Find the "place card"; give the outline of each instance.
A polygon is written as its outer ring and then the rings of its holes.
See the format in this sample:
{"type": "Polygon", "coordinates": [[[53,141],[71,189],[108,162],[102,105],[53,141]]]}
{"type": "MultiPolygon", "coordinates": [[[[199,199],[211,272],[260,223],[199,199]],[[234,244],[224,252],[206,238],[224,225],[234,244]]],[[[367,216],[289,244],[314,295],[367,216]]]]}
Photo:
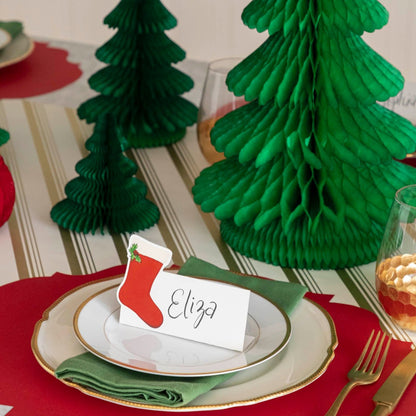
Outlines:
{"type": "Polygon", "coordinates": [[[120,323],[209,344],[239,351],[243,351],[250,295],[250,291],[236,286],[200,278],[165,272],[164,268],[170,264],[172,254],[169,249],[152,243],[136,235],[132,235],[129,242],[128,255],[129,260],[124,278],[117,291],[117,298],[121,306],[120,311],[120,323]]]}

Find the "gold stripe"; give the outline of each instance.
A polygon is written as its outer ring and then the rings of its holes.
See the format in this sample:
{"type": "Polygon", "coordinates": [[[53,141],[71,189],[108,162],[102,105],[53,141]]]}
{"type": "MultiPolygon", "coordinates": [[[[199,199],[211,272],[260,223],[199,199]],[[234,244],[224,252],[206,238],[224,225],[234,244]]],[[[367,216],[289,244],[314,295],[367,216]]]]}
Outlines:
{"type": "Polygon", "coordinates": [[[293,269],[293,270],[298,277],[300,281],[300,283],[307,287],[310,292],[315,293],[323,293],[318,283],[314,278],[310,270],[306,269],[293,269]]]}
{"type": "Polygon", "coordinates": [[[287,278],[289,282],[301,284],[301,282],[298,276],[294,270],[290,268],[284,267],[282,270],[287,278]]]}
{"type": "MultiPolygon", "coordinates": [[[[198,211],[210,234],[213,239],[226,263],[229,270],[238,272],[242,271],[235,260],[232,255],[231,249],[221,237],[220,230],[218,222],[212,214],[203,212],[198,204],[197,207],[198,211]]],[[[178,152],[178,148],[177,144],[172,146],[167,146],[167,150],[175,166],[187,189],[192,197],[192,189],[195,178],[189,176],[189,174],[184,167],[185,163],[181,162],[178,152]]],[[[184,154],[183,159],[188,159],[184,154]]]]}
{"type": "Polygon", "coordinates": [[[23,255],[21,254],[26,252],[24,242],[31,241],[27,236],[31,234],[25,232],[25,227],[20,225],[24,222],[22,219],[22,211],[24,211],[24,206],[22,209],[21,199],[25,201],[25,197],[22,193],[20,176],[17,171],[13,172],[12,173],[15,185],[16,193],[16,199],[12,213],[8,221],[9,223],[9,227],[10,237],[13,249],[16,267],[18,272],[19,278],[20,279],[31,277],[36,277],[39,275],[33,271],[34,269],[31,256],[23,255]],[[26,238],[22,237],[26,235],[26,238]]]}
{"type": "MultiPolygon", "coordinates": [[[[9,141],[2,149],[2,153],[5,161],[12,175],[15,187],[16,197],[12,213],[8,220],[10,238],[12,246],[18,275],[19,279],[22,279],[30,277],[28,265],[25,259],[26,257],[20,254],[24,252],[24,248],[22,236],[20,232],[19,222],[17,218],[20,214],[19,202],[20,198],[19,194],[22,189],[22,183],[19,171],[16,166],[16,157],[13,146],[13,142],[9,141]]],[[[5,111],[3,101],[0,101],[0,122],[4,129],[9,130],[9,128],[5,111]]]]}
{"type": "Polygon", "coordinates": [[[259,275],[250,258],[245,256],[244,255],[237,252],[235,252],[235,257],[237,262],[238,262],[240,269],[244,273],[255,275],[259,275]]]}
{"type": "Polygon", "coordinates": [[[157,175],[151,175],[152,173],[151,169],[146,170],[147,175],[144,174],[144,159],[138,155],[138,151],[129,150],[126,153],[129,158],[135,162],[138,167],[136,175],[137,178],[146,184],[148,191],[147,198],[159,208],[161,215],[158,224],[158,228],[162,236],[166,246],[169,247],[172,252],[172,261],[177,265],[182,265],[184,261],[180,255],[180,249],[176,244],[171,229],[170,229],[163,213],[163,206],[156,201],[155,194],[157,194],[157,188],[161,187],[157,184],[158,180],[157,175]]]}
{"type": "Polygon", "coordinates": [[[184,161],[187,161],[188,159],[183,151],[181,155],[180,149],[178,145],[172,145],[166,146],[166,150],[167,150],[172,160],[188,191],[192,194],[192,188],[194,184],[195,177],[190,176],[188,172],[185,167],[185,163],[182,163],[181,156],[184,161]]]}
{"type": "Polygon", "coordinates": [[[152,202],[156,204],[154,197],[151,191],[147,185],[146,180],[140,165],[137,163],[138,159],[135,155],[135,154],[132,149],[128,149],[125,153],[127,157],[135,163],[137,167],[136,175],[136,178],[145,183],[148,189],[148,191],[146,197],[148,199],[152,202]]]}
{"type": "Polygon", "coordinates": [[[66,257],[67,257],[69,266],[71,271],[71,274],[78,275],[82,274],[85,269],[85,264],[83,269],[82,268],[77,255],[73,241],[71,236],[72,232],[61,227],[59,227],[59,230],[63,244],[66,257]]]}
{"type": "MultiPolygon", "coordinates": [[[[89,247],[85,235],[77,233],[73,231],[62,230],[60,226],[62,238],[71,269],[71,273],[76,274],[87,273],[96,271],[95,264],[90,253],[89,247]],[[79,255],[76,253],[83,253],[86,255],[79,255]],[[87,258],[91,258],[90,262],[87,258]]],[[[75,109],[65,108],[65,113],[72,131],[74,140],[78,148],[82,158],[88,157],[89,153],[85,146],[85,143],[92,131],[92,127],[79,119],[75,109]]]]}
{"type": "MultiPolygon", "coordinates": [[[[71,230],[64,230],[60,228],[60,232],[64,247],[70,266],[71,272],[75,274],[90,273],[97,271],[85,234],[78,233],[71,230]]],[[[68,121],[73,134],[71,134],[82,156],[85,157],[89,154],[85,147],[85,143],[87,136],[88,128],[83,125],[77,117],[75,112],[73,109],[65,108],[65,115],[68,121]]],[[[63,172],[62,176],[57,174],[53,177],[57,178],[61,177],[64,179],[60,181],[56,181],[58,189],[63,189],[66,184],[66,176],[63,172]]],[[[57,150],[55,153],[60,165],[55,165],[57,172],[62,165],[57,150]]],[[[53,157],[51,152],[50,160],[52,165],[53,157]]],[[[50,141],[54,144],[53,140],[50,141]]]]}
{"type": "Polygon", "coordinates": [[[15,259],[16,259],[16,266],[19,278],[19,279],[23,279],[31,277],[29,271],[26,261],[24,260],[24,256],[18,255],[18,253],[23,253],[24,251],[23,241],[20,234],[19,229],[18,223],[16,219],[16,214],[14,209],[8,221],[9,227],[9,231],[12,245],[15,259]]]}
{"type": "MultiPolygon", "coordinates": [[[[44,107],[35,105],[28,102],[23,102],[24,108],[33,138],[33,140],[39,160],[45,182],[52,205],[59,201],[62,193],[58,187],[55,178],[58,177],[57,167],[53,163],[53,158],[48,156],[45,141],[47,135],[51,137],[51,132],[44,130],[48,128],[46,115],[44,112],[44,107]],[[41,126],[41,119],[45,125],[44,129],[41,126]]],[[[71,272],[75,274],[80,274],[85,268],[85,263],[83,268],[80,263],[84,263],[83,258],[76,255],[76,250],[69,230],[64,230],[59,227],[59,230],[71,272]]]]}
{"type": "Polygon", "coordinates": [[[53,179],[55,176],[50,164],[50,160],[47,156],[42,139],[42,133],[45,134],[45,130],[41,132],[41,128],[38,120],[42,117],[47,117],[43,114],[39,114],[40,107],[36,112],[34,106],[30,103],[24,100],[23,105],[26,114],[36,150],[45,181],[52,203],[59,201],[60,195],[56,185],[53,179]]]}
{"type": "Polygon", "coordinates": [[[127,262],[127,254],[126,256],[127,250],[127,246],[123,240],[123,235],[117,234],[112,234],[111,237],[112,239],[121,264],[126,264],[127,262]]]}
{"type": "Polygon", "coordinates": [[[172,251],[172,259],[173,263],[179,266],[183,265],[184,261],[181,256],[178,248],[173,237],[173,235],[169,228],[167,223],[162,214],[158,223],[158,227],[166,246],[172,251]]]}
{"type": "Polygon", "coordinates": [[[197,208],[211,236],[218,248],[229,270],[232,271],[239,272],[243,271],[241,267],[238,266],[238,264],[233,255],[233,251],[227,244],[224,240],[221,235],[219,226],[218,221],[212,213],[206,213],[202,211],[198,204],[197,208]]]}
{"type": "Polygon", "coordinates": [[[167,243],[171,241],[172,246],[176,247],[176,251],[178,255],[178,261],[176,264],[180,265],[190,256],[195,254],[193,248],[179,219],[176,214],[174,207],[164,189],[164,187],[156,171],[154,166],[147,153],[141,153],[141,161],[146,165],[146,172],[148,172],[149,182],[153,184],[155,197],[158,196],[158,203],[162,216],[166,222],[166,226],[170,228],[170,235],[172,239],[167,241],[167,243]]]}
{"type": "Polygon", "coordinates": [[[2,100],[0,100],[0,128],[2,128],[7,131],[9,130],[7,119],[4,108],[4,104],[2,100]]]}
{"type": "Polygon", "coordinates": [[[89,153],[85,146],[85,142],[89,136],[89,131],[86,131],[92,127],[86,125],[86,123],[84,123],[79,119],[75,110],[70,108],[65,108],[65,112],[74,135],[75,141],[83,158],[85,158],[89,153]]]}
{"type": "Polygon", "coordinates": [[[165,191],[162,183],[156,172],[152,162],[147,153],[140,153],[142,163],[146,164],[146,172],[149,172],[149,178],[153,179],[153,183],[155,196],[159,197],[158,203],[160,208],[166,219],[166,223],[170,226],[173,245],[177,247],[178,257],[183,261],[190,256],[195,254],[192,244],[189,240],[181,222],[177,216],[174,208],[168,196],[165,191]],[[175,236],[176,238],[176,245],[175,242],[175,236]]]}
{"type": "Polygon", "coordinates": [[[15,253],[15,258],[19,259],[18,270],[26,271],[27,275],[20,276],[21,278],[28,277],[35,277],[44,275],[44,273],[40,259],[39,251],[37,245],[37,240],[35,235],[31,218],[29,204],[24,193],[21,176],[16,164],[16,157],[13,146],[13,141],[11,140],[5,147],[10,156],[11,167],[16,189],[16,198],[14,210],[16,222],[18,226],[18,236],[14,233],[15,239],[14,243],[18,249],[23,251],[15,253]],[[19,237],[20,242],[16,241],[19,237]]]}
{"type": "Polygon", "coordinates": [[[90,247],[88,243],[87,238],[85,234],[72,231],[70,231],[71,236],[75,244],[75,248],[78,248],[79,252],[80,253],[78,257],[80,265],[82,266],[83,273],[93,273],[97,271],[90,247]]]}
{"type": "Polygon", "coordinates": [[[371,311],[373,310],[372,308],[361,292],[357,287],[354,282],[349,275],[348,271],[343,269],[341,270],[336,270],[336,272],[339,277],[353,297],[357,302],[360,307],[371,311]]]}

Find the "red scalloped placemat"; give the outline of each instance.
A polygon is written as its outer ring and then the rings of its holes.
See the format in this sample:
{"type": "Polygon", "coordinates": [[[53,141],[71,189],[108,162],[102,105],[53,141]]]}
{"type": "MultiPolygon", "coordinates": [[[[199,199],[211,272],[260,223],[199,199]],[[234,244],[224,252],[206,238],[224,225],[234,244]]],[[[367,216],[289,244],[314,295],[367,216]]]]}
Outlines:
{"type": "Polygon", "coordinates": [[[48,93],[61,88],[75,81],[81,76],[82,72],[79,67],[79,64],[68,62],[68,51],[61,49],[50,47],[47,43],[35,42],[34,50],[26,59],[14,64],[0,69],[0,98],[25,98],[48,93]]]}
{"type": "MultiPolygon", "coordinates": [[[[84,395],[77,390],[68,387],[47,373],[40,367],[32,353],[30,343],[34,325],[41,318],[43,311],[51,305],[57,298],[78,285],[101,278],[124,273],[125,266],[118,266],[92,275],[84,276],[73,276],[57,273],[50,277],[27,279],[0,287],[0,330],[2,342],[0,344],[1,367],[0,378],[0,405],[13,406],[9,416],[54,416],[110,416],[157,415],[153,411],[123,407],[84,395]]],[[[334,359],[325,373],[313,383],[294,393],[254,405],[215,411],[227,416],[249,416],[254,412],[260,416],[268,415],[291,416],[323,416],[347,380],[346,375],[356,360],[372,328],[378,329],[378,321],[375,315],[368,311],[357,307],[330,302],[332,295],[306,295],[325,308],[331,315],[336,325],[339,342],[334,359]]],[[[340,415],[368,416],[373,409],[372,397],[389,373],[410,350],[410,344],[393,340],[383,375],[377,384],[358,387],[351,392],[341,409],[340,415]]],[[[414,413],[414,402],[416,398],[416,379],[410,385],[394,414],[396,416],[407,416],[414,413]]],[[[213,411],[186,412],[198,416],[213,416],[213,411]]]]}

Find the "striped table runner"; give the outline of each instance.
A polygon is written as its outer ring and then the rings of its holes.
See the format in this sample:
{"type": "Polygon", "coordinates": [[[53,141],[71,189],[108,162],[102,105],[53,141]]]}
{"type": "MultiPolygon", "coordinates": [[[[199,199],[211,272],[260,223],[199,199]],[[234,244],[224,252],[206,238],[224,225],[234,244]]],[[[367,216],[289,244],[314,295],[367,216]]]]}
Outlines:
{"type": "MultiPolygon", "coordinates": [[[[50,219],[49,212],[53,205],[65,197],[64,188],[67,182],[78,175],[74,169],[76,163],[89,153],[84,146],[85,140],[91,136],[92,127],[79,120],[75,110],[59,106],[30,101],[16,100],[2,100],[0,104],[0,125],[10,132],[11,140],[0,148],[0,152],[11,171],[16,185],[16,202],[12,215],[6,224],[0,228],[0,261],[2,272],[0,276],[0,285],[20,279],[50,275],[57,271],[70,274],[86,274],[127,262],[126,249],[129,235],[84,235],[61,229],[50,219]]],[[[280,268],[247,258],[233,251],[221,240],[218,222],[212,214],[203,213],[193,201],[191,190],[194,180],[207,164],[199,150],[195,127],[189,128],[186,137],[178,143],[171,146],[151,149],[129,150],[126,155],[138,164],[137,176],[148,185],[148,198],[154,201],[161,211],[161,218],[158,224],[139,234],[153,242],[168,246],[174,253],[174,262],[179,265],[192,255],[233,271],[264,276],[277,280],[298,282],[308,287],[312,293],[334,294],[334,301],[359,306],[372,310],[380,317],[382,324],[395,334],[399,339],[416,341],[411,335],[397,328],[383,312],[378,303],[374,287],[374,263],[345,270],[329,271],[299,270],[280,268]]]]}

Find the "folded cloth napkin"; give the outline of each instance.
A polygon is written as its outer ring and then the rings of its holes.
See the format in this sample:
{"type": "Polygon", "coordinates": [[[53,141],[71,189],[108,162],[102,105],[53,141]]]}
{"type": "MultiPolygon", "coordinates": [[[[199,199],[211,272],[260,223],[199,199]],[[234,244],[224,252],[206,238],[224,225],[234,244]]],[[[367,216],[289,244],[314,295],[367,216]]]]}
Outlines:
{"type": "Polygon", "coordinates": [[[190,257],[181,268],[179,272],[182,275],[209,278],[238,285],[257,293],[269,300],[273,303],[277,304],[289,315],[307,291],[307,288],[299,284],[275,281],[268,279],[237,274],[217,267],[207,262],[201,260],[194,257],[190,257]]]}
{"type": "Polygon", "coordinates": [[[94,390],[100,393],[119,399],[131,402],[157,406],[176,407],[183,406],[202,394],[210,390],[217,385],[231,377],[231,374],[226,374],[204,377],[187,378],[164,376],[142,373],[112,365],[89,353],[84,353],[63,362],[57,369],[55,373],[58,378],[68,379],[77,384],[94,390]]]}
{"type": "Polygon", "coordinates": [[[23,30],[23,25],[21,22],[17,21],[0,21],[0,28],[6,31],[10,34],[12,38],[14,38],[20,34],[23,30]]]}
{"type": "MultiPolygon", "coordinates": [[[[55,372],[56,378],[69,380],[77,384],[115,398],[142,404],[170,407],[178,407],[186,405],[199,396],[231,377],[233,374],[222,374],[213,376],[185,378],[147,374],[119,367],[102,360],[89,352],[70,358],[59,365],[55,372]]],[[[260,278],[243,276],[224,270],[198,259],[191,257],[178,272],[183,275],[205,277],[229,283],[234,283],[258,293],[272,301],[278,303],[289,315],[306,292],[306,288],[300,285],[283,282],[278,282],[260,278]]]]}

